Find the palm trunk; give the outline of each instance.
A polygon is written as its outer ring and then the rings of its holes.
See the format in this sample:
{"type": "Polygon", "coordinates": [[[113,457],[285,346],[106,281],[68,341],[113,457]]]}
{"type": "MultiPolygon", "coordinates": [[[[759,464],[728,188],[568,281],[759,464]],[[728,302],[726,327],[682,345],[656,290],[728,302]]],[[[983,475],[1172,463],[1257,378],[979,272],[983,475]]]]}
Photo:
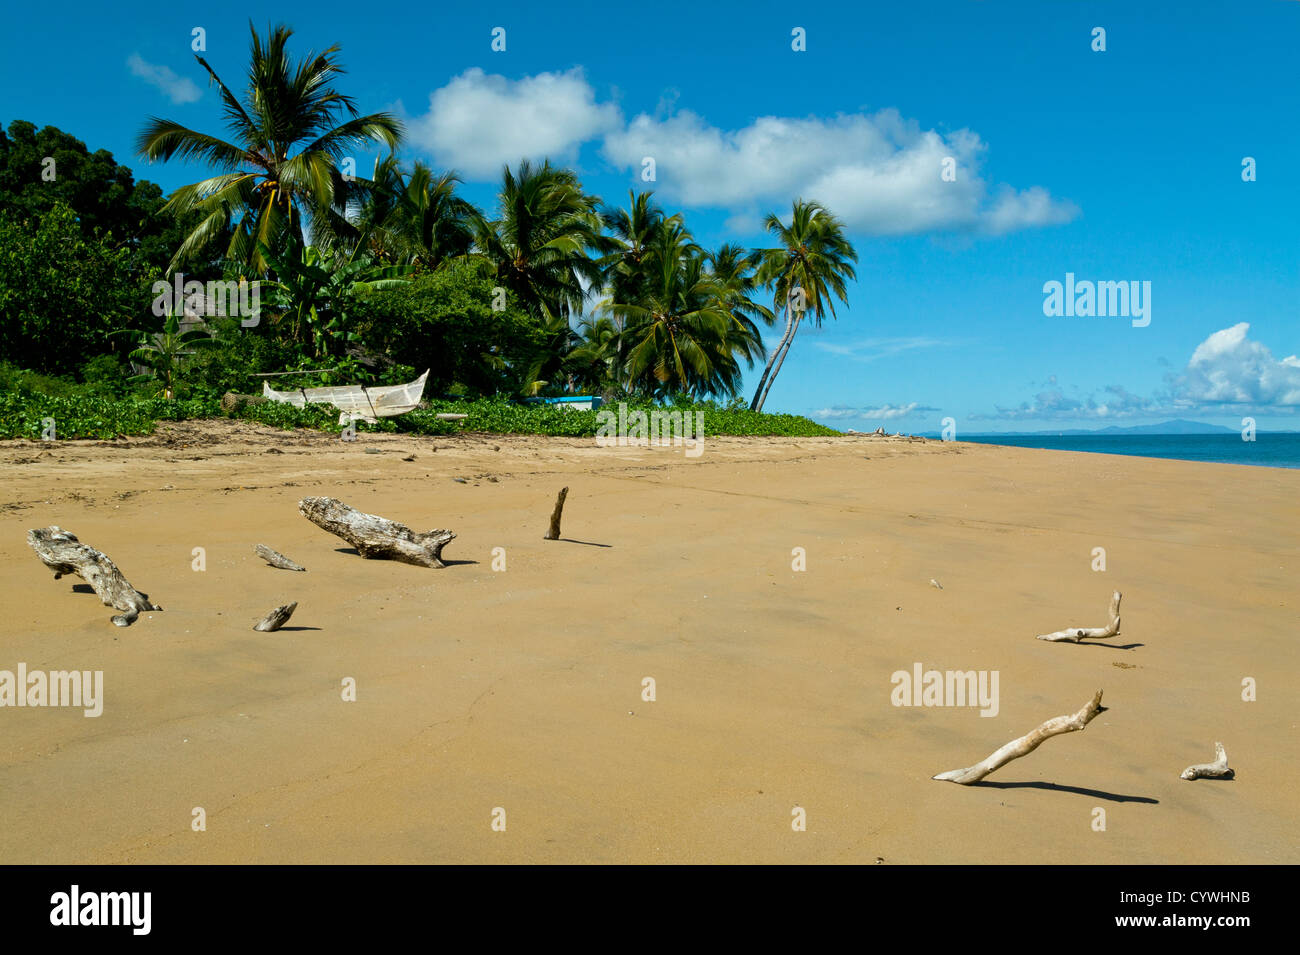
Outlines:
{"type": "Polygon", "coordinates": [[[777,377],[791,346],[799,325],[802,320],[803,312],[799,312],[787,339],[784,343],[784,347],[781,351],[779,359],[767,383],[766,389],[763,393],[756,410],[761,412],[768,394],[777,377]]]}
{"type": "Polygon", "coordinates": [[[781,339],[777,347],[770,354],[750,405],[750,411],[761,410],[761,398],[764,393],[764,387],[767,383],[774,363],[785,346],[792,327],[792,318],[788,303],[785,310],[786,320],[781,339]]]}

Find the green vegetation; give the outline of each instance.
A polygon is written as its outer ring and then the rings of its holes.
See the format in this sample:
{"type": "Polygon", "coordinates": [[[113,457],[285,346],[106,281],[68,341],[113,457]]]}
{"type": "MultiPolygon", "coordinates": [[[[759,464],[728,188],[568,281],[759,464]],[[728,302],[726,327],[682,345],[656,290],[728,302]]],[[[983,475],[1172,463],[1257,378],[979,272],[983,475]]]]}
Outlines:
{"type": "MultiPolygon", "coordinates": [[[[259,393],[266,375],[307,371],[272,387],[400,383],[429,368],[425,406],[373,428],[437,434],[455,430],[593,436],[597,414],[523,403],[527,397],[591,394],[647,410],[667,404],[704,410],[706,434],[804,435],[837,433],[799,417],[760,413],[806,313],[818,324],[844,300],[857,256],[834,215],[815,202],[796,200],[787,223],[774,213],[766,218],[774,248],[702,247],[681,214],[664,211],[649,192],[630,192],[626,208],[612,208],[586,190],[573,170],[525,161],[503,170],[495,209],[485,213],[457,195],[458,174],[400,160],[401,122],[387,113],[365,114],[335,85],[343,72],[336,47],[294,59],[286,26],[261,36],[252,27],[247,80],[238,96],[200,55],[196,59],[222,99],[227,132],[213,136],[155,116],[146,121],[137,140],[141,157],[206,163],[212,174],[163,198],[159,188],[57,129],[16,121],[0,133],[0,385],[4,386],[0,435],[38,437],[45,418],[54,418],[59,438],[149,434],[156,421],[219,415],[224,393],[259,393]],[[213,279],[258,294],[251,314],[217,307],[213,279]],[[390,150],[366,179],[347,157],[375,141],[390,150]],[[744,372],[767,360],[749,407],[740,396],[744,372]],[[783,317],[782,338],[769,354],[761,336],[783,317]],[[439,410],[469,415],[460,426],[437,420],[439,410]]],[[[237,416],[277,426],[338,429],[334,409],[245,403],[237,416]]]]}

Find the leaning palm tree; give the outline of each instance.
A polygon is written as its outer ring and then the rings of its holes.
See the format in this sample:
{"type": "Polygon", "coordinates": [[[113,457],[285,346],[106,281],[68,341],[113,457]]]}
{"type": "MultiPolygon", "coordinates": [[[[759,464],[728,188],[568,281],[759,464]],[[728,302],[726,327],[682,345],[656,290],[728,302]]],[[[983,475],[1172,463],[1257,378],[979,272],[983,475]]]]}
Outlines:
{"type": "Polygon", "coordinates": [[[797,199],[793,204],[790,225],[785,225],[774,212],[765,219],[766,230],[779,241],[780,247],[759,251],[758,281],[774,290],[774,307],[784,312],[785,324],[782,339],[770,355],[751,404],[751,410],[760,411],[787,355],[804,315],[811,311],[818,329],[827,310],[835,317],[832,295],[847,304],[846,281],[857,278],[853,265],[857,260],[857,253],[845,236],[842,223],[819,203],[797,199]]]}
{"type": "Polygon", "coordinates": [[[592,254],[608,251],[611,242],[601,234],[601,220],[597,211],[598,199],[584,193],[575,173],[546,164],[538,167],[524,159],[515,172],[506,166],[499,201],[499,217],[493,221],[479,220],[476,230],[476,248],[495,266],[498,281],[534,316],[543,320],[553,317],[566,318],[580,313],[588,289],[601,283],[601,269],[592,254]]]}
{"type": "Polygon", "coordinates": [[[260,248],[277,248],[288,233],[302,240],[305,214],[308,224],[338,208],[353,193],[338,166],[345,155],[373,139],[394,149],[400,139],[403,125],[389,112],[359,115],[353,100],[330,85],[343,70],[336,60],[337,45],[294,61],[285,50],[292,31],[283,25],[274,27],[264,42],[250,22],[251,60],[243,101],[232,92],[201,55],[195,57],[218,89],[230,135],[228,140],[196,131],[170,120],[151,117],[137,139],[138,153],[151,160],[178,158],[204,161],[221,170],[220,174],[176,190],[164,208],[175,216],[198,213],[201,219],[181,245],[169,265],[170,272],[199,253],[232,224],[226,257],[260,275],[268,267],[260,248]]]}

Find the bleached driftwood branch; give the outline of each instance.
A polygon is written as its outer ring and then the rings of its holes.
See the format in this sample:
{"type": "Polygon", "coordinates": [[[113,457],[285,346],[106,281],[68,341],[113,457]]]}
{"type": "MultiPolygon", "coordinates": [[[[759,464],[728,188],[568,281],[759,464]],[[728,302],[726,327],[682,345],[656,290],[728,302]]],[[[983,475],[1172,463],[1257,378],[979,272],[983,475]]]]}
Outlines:
{"type": "Polygon", "coordinates": [[[252,628],[256,631],[271,632],[278,630],[290,619],[298,604],[294,602],[289,604],[277,607],[271,611],[252,628]]]}
{"type": "Polygon", "coordinates": [[[27,541],[44,564],[55,572],[55,580],[67,574],[76,574],[92,587],[103,604],[124,612],[110,619],[116,626],[125,627],[134,622],[141,611],[155,611],[163,609],[152,604],[147,597],[134,589],[107,555],[79,541],[75,535],[57,526],[28,530],[27,541]]]}
{"type": "Polygon", "coordinates": [[[1233,778],[1235,774],[1233,770],[1229,768],[1225,748],[1221,742],[1216,742],[1216,760],[1212,763],[1189,766],[1179,776],[1185,780],[1194,780],[1200,778],[1233,778]]]}
{"type": "Polygon", "coordinates": [[[298,564],[284,555],[263,544],[256,544],[255,553],[273,567],[292,571],[305,572],[306,568],[298,564]]]}
{"type": "Polygon", "coordinates": [[[441,550],[457,535],[447,529],[436,529],[417,534],[406,525],[359,511],[335,499],[323,497],[308,497],[298,503],[300,513],[318,526],[352,544],[364,559],[389,559],[426,567],[441,568],[446,566],[441,559],[441,550]]]}
{"type": "Polygon", "coordinates": [[[1114,591],[1110,607],[1110,623],[1104,628],[1071,628],[1048,634],[1039,635],[1036,639],[1055,642],[1078,642],[1082,639],[1089,638],[1107,638],[1119,634],[1120,620],[1119,612],[1121,597],[1120,591],[1114,591]]]}
{"type": "Polygon", "coordinates": [[[548,531],[544,537],[545,540],[558,540],[560,536],[561,521],[562,513],[565,502],[567,496],[568,488],[564,487],[559,493],[550,520],[550,525],[548,531]]]}
{"type": "Polygon", "coordinates": [[[1028,734],[1006,744],[982,761],[968,768],[950,771],[931,777],[936,780],[950,781],[965,785],[976,783],[1007,763],[1030,753],[1050,737],[1070,732],[1083,730],[1096,715],[1105,709],[1101,706],[1102,690],[1098,690],[1092,699],[1076,713],[1050,719],[1028,734]]]}

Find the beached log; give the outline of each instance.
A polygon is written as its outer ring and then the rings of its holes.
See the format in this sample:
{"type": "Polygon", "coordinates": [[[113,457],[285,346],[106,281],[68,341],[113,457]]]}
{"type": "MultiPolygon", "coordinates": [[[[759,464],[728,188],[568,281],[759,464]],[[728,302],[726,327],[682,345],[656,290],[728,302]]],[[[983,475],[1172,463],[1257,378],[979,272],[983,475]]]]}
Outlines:
{"type": "Polygon", "coordinates": [[[1047,721],[1028,734],[1006,744],[982,761],[968,768],[950,771],[931,777],[936,780],[950,781],[964,785],[976,783],[1007,763],[1030,753],[1050,737],[1064,733],[1083,730],[1092,719],[1106,708],[1101,707],[1102,690],[1098,690],[1090,701],[1074,714],[1057,717],[1047,721]]]}
{"type": "Polygon", "coordinates": [[[299,511],[314,524],[352,544],[364,559],[389,559],[426,567],[441,568],[446,566],[441,559],[442,549],[458,535],[448,530],[436,529],[417,534],[406,525],[359,511],[335,499],[324,497],[308,497],[298,503],[299,511]]]}
{"type": "Polygon", "coordinates": [[[124,612],[111,618],[114,624],[121,627],[130,626],[142,611],[158,611],[163,609],[152,604],[145,595],[134,589],[107,555],[78,541],[76,536],[57,526],[28,530],[27,541],[44,564],[55,572],[55,580],[67,574],[74,574],[82,578],[96,592],[103,604],[124,612]]]}
{"type": "Polygon", "coordinates": [[[280,606],[275,608],[253,627],[254,631],[271,632],[278,630],[290,619],[298,604],[295,602],[280,606]]]}
{"type": "Polygon", "coordinates": [[[1232,779],[1235,775],[1234,771],[1229,768],[1225,748],[1221,742],[1216,742],[1216,760],[1212,763],[1192,765],[1183,770],[1179,777],[1185,780],[1194,780],[1200,778],[1219,778],[1232,779]]]}
{"type": "Polygon", "coordinates": [[[568,490],[565,486],[559,493],[550,520],[550,525],[548,531],[544,537],[545,540],[559,540],[561,531],[561,521],[562,513],[568,490]]]}
{"type": "Polygon", "coordinates": [[[273,567],[292,571],[305,572],[306,568],[298,564],[284,555],[263,544],[258,544],[255,548],[255,553],[273,567]]]}
{"type": "Polygon", "coordinates": [[[1071,628],[1048,634],[1039,635],[1036,639],[1055,642],[1078,642],[1082,639],[1113,637],[1119,633],[1120,621],[1119,611],[1122,594],[1118,591],[1114,591],[1110,607],[1110,622],[1106,627],[1098,628],[1071,628]]]}

